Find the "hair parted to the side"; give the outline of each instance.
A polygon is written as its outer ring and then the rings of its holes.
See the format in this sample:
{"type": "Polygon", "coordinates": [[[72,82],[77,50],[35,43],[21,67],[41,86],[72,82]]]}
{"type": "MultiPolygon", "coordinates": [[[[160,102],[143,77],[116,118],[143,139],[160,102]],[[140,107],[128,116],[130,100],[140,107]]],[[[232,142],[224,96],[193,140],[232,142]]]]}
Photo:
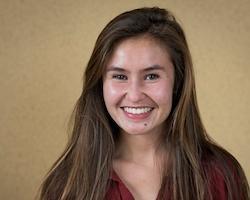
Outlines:
{"type": "Polygon", "coordinates": [[[39,199],[44,200],[103,200],[109,183],[109,178],[112,167],[112,160],[114,155],[116,140],[119,133],[119,128],[111,118],[107,111],[104,103],[102,87],[102,78],[105,66],[117,44],[125,39],[143,35],[147,35],[157,40],[166,47],[175,69],[175,78],[172,110],[166,122],[167,130],[162,136],[162,146],[168,151],[168,161],[164,167],[162,186],[159,193],[159,199],[165,199],[165,194],[167,190],[173,200],[212,200],[212,192],[209,188],[213,184],[209,179],[207,171],[216,165],[225,179],[225,183],[229,200],[240,199],[234,195],[239,194],[244,199],[249,199],[249,188],[245,175],[238,162],[228,152],[211,141],[206,132],[201,120],[197,103],[192,62],[189,50],[183,30],[172,14],[167,10],[155,7],[135,9],[121,14],[108,23],[99,36],[87,66],[84,76],[83,90],[74,110],[74,125],[71,137],[64,152],[50,170],[41,187],[41,193],[39,199]]]}

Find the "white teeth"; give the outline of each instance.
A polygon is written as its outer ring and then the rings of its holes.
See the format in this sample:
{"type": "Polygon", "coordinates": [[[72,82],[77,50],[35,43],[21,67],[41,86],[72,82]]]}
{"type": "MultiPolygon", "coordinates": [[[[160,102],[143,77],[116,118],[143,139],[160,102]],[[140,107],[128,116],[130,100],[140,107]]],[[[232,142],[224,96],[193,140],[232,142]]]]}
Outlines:
{"type": "Polygon", "coordinates": [[[152,108],[146,107],[142,108],[138,108],[124,107],[124,110],[129,113],[134,114],[139,114],[146,113],[152,110],[152,108]]]}

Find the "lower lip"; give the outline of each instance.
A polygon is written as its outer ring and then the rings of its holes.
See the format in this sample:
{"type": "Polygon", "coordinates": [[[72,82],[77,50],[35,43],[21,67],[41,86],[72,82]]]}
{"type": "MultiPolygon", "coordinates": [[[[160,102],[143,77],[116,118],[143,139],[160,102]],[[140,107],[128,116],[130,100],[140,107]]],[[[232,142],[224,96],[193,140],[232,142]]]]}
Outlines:
{"type": "Polygon", "coordinates": [[[152,110],[148,112],[139,114],[134,114],[126,112],[124,109],[122,109],[126,116],[131,119],[135,120],[139,120],[137,121],[145,119],[151,114],[152,110]]]}

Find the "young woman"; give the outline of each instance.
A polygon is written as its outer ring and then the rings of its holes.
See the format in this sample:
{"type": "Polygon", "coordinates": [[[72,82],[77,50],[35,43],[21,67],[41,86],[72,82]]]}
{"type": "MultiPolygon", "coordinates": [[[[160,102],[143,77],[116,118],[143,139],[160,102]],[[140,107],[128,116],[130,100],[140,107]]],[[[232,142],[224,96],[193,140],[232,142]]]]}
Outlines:
{"type": "Polygon", "coordinates": [[[245,200],[249,199],[249,187],[243,171],[239,164],[232,155],[212,141],[207,134],[201,120],[197,104],[192,63],[190,54],[183,30],[177,22],[172,14],[166,10],[155,7],[153,8],[141,8],[126,12],[114,18],[104,29],[98,38],[85,72],[83,90],[75,109],[73,134],[64,152],[51,169],[42,186],[40,200],[100,200],[104,199],[119,200],[152,200],[156,199],[161,200],[245,200]]]}

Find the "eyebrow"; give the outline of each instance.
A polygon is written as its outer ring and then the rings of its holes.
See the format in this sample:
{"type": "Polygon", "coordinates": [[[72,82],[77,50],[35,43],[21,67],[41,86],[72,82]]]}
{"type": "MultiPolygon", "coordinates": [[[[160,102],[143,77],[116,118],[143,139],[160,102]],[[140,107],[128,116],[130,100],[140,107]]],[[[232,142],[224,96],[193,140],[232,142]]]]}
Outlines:
{"type": "Polygon", "coordinates": [[[158,70],[163,70],[164,72],[165,68],[163,66],[156,64],[154,65],[153,65],[144,69],[143,70],[143,71],[147,71],[158,70]]]}
{"type": "MultiPolygon", "coordinates": [[[[165,68],[163,66],[156,64],[153,65],[148,67],[141,70],[141,71],[146,72],[154,70],[160,70],[165,71],[165,68]]],[[[125,68],[115,66],[111,65],[113,66],[109,66],[106,72],[115,71],[120,72],[124,72],[128,71],[124,69],[125,68]]]]}

